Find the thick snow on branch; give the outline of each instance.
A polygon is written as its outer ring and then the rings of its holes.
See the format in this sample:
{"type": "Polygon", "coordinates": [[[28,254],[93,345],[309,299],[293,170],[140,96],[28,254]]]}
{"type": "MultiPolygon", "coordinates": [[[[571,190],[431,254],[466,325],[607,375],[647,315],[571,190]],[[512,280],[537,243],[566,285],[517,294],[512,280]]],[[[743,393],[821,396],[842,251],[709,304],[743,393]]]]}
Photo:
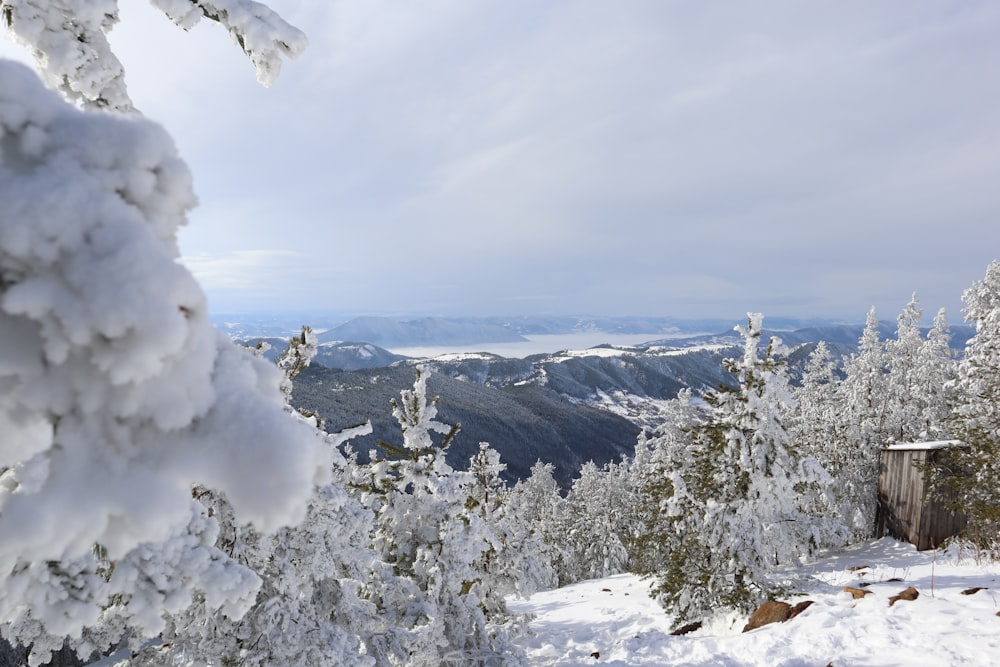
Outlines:
{"type": "Polygon", "coordinates": [[[190,29],[204,16],[225,26],[233,40],[244,52],[255,66],[258,82],[269,87],[277,78],[280,72],[283,57],[296,58],[307,47],[307,39],[304,33],[288,23],[266,5],[250,0],[151,0],[152,4],[162,10],[175,24],[186,30],[190,29]]]}
{"type": "Polygon", "coordinates": [[[112,52],[106,34],[118,20],[118,0],[0,0],[0,15],[15,39],[31,50],[49,86],[60,91],[68,99],[87,107],[109,108],[121,111],[132,110],[132,105],[124,80],[124,71],[121,63],[112,52]]]}
{"type": "MultiPolygon", "coordinates": [[[[15,39],[31,50],[48,85],[60,91],[66,98],[87,108],[105,108],[120,111],[132,111],[133,106],[125,84],[123,66],[112,51],[106,35],[119,19],[118,0],[0,0],[0,18],[15,39]]],[[[265,86],[271,85],[281,72],[282,57],[296,58],[308,45],[304,33],[289,24],[266,5],[250,0],[151,0],[152,4],[163,11],[174,23],[186,30],[194,26],[201,18],[206,17],[223,25],[255,66],[258,81],[265,86]]]]}
{"type": "MultiPolygon", "coordinates": [[[[45,88],[35,74],[18,64],[0,60],[0,349],[0,586],[0,624],[25,611],[50,621],[56,592],[45,601],[14,582],[19,573],[50,571],[53,563],[67,563],[99,550],[105,562],[139,562],[129,556],[139,547],[191,532],[193,484],[223,492],[241,519],[266,532],[302,519],[313,488],[327,476],[329,453],[316,431],[285,412],[279,370],[234,345],[207,322],[205,297],[189,272],[176,262],[175,232],[194,203],[189,173],[165,131],[141,119],[78,111],[45,88]]],[[[69,635],[88,622],[87,615],[74,608],[57,630],[69,635]]],[[[67,587],[80,586],[78,576],[66,574],[67,587]]],[[[130,569],[122,567],[111,578],[111,586],[130,569]]]]}

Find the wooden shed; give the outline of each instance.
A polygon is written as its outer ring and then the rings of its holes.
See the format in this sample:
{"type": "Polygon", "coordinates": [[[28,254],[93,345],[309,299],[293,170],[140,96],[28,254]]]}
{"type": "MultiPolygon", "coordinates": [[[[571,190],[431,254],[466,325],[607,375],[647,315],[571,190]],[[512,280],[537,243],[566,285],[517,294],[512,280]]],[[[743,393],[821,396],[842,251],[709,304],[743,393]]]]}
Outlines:
{"type": "Polygon", "coordinates": [[[946,539],[959,533],[966,526],[966,516],[946,508],[947,498],[933,499],[928,497],[926,464],[933,462],[943,449],[964,446],[958,440],[894,444],[881,451],[878,509],[876,519],[876,536],[889,535],[912,543],[920,550],[935,548],[946,539]]]}

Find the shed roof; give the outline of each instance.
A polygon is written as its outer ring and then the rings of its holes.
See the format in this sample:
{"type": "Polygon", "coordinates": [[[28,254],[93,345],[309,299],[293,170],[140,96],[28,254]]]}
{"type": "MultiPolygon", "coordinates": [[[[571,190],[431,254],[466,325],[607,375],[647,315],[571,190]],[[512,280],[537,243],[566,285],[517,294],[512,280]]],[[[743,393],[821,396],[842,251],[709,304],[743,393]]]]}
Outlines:
{"type": "Polygon", "coordinates": [[[925,450],[932,450],[963,446],[965,444],[958,440],[940,440],[936,441],[919,442],[905,443],[897,443],[889,446],[885,449],[892,451],[925,450]]]}

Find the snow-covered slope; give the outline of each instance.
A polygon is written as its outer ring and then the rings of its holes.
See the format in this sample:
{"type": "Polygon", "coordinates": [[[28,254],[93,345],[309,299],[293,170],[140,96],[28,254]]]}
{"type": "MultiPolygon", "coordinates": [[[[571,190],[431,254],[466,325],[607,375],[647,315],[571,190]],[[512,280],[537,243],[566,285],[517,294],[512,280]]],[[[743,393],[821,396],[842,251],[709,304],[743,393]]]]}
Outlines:
{"type": "Polygon", "coordinates": [[[521,640],[534,667],[560,667],[602,665],[620,667],[646,665],[698,667],[915,667],[948,667],[960,665],[996,665],[1000,655],[1000,563],[977,563],[974,553],[917,552],[911,545],[885,539],[867,543],[790,572],[798,584],[797,593],[781,599],[795,601],[809,599],[815,603],[793,620],[741,633],[747,617],[725,614],[687,636],[671,636],[673,621],[646,593],[647,584],[630,574],[583,582],[509,603],[513,611],[537,615],[530,624],[530,635],[521,640]],[[918,599],[890,604],[890,597],[911,586],[919,592],[918,599]],[[848,585],[872,591],[858,600],[843,590],[848,585]],[[963,593],[979,586],[983,589],[971,594],[963,593]],[[852,572],[849,568],[868,566],[852,572]]]}

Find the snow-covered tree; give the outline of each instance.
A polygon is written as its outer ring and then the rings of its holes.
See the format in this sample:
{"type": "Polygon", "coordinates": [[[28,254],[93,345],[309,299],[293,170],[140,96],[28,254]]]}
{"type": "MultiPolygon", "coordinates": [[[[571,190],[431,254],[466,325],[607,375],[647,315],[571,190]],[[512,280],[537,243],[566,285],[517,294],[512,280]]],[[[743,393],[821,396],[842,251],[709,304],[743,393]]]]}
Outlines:
{"type": "Polygon", "coordinates": [[[892,442],[910,442],[918,439],[924,408],[913,394],[913,388],[919,384],[918,375],[921,371],[921,352],[924,342],[920,329],[922,312],[915,293],[897,318],[896,338],[885,342],[886,365],[885,404],[884,431],[887,445],[892,442]]]}
{"type": "Polygon", "coordinates": [[[934,318],[933,325],[919,351],[915,372],[910,388],[911,399],[920,407],[915,417],[915,423],[911,426],[915,440],[939,440],[948,438],[947,425],[956,388],[955,383],[958,371],[958,364],[950,345],[951,334],[944,309],[940,309],[934,318]]]}
{"type": "Polygon", "coordinates": [[[490,547],[482,556],[476,567],[482,574],[480,578],[482,603],[490,620],[501,620],[507,616],[505,598],[510,595],[525,597],[554,585],[551,569],[543,556],[546,546],[539,535],[532,531],[528,521],[511,501],[514,493],[505,483],[500,476],[507,466],[500,461],[500,454],[486,443],[480,443],[480,448],[470,460],[468,471],[472,477],[466,509],[483,520],[493,537],[490,547]]]}
{"type": "Polygon", "coordinates": [[[567,503],[560,494],[559,487],[553,475],[554,465],[537,461],[532,467],[529,477],[518,482],[513,488],[507,501],[507,514],[518,519],[513,525],[517,530],[523,543],[534,545],[531,555],[533,563],[536,568],[539,588],[556,587],[559,583],[559,571],[569,566],[570,555],[564,545],[562,525],[567,503]]]}
{"type": "MultiPolygon", "coordinates": [[[[262,580],[246,564],[221,549],[220,518],[191,494],[200,487],[224,497],[242,524],[266,533],[303,519],[315,485],[329,481],[330,452],[311,427],[285,413],[278,370],[238,348],[208,324],[204,296],[189,272],[177,263],[176,232],[195,202],[189,174],[166,133],[146,121],[80,112],[63,102],[22,65],[0,61],[0,193],[5,209],[0,225],[0,433],[0,635],[30,648],[29,664],[44,663],[50,650],[68,644],[84,655],[130,641],[135,645],[168,629],[171,617],[192,604],[202,604],[209,614],[236,620],[254,605],[262,580]]],[[[49,84],[82,106],[131,110],[121,65],[108,48],[106,33],[118,19],[115,0],[0,0],[0,19],[15,38],[32,50],[49,84]]],[[[299,34],[262,5],[242,0],[157,3],[176,20],[193,7],[228,26],[263,73],[274,73],[278,51],[293,55],[304,43],[299,34]]]]}
{"type": "Polygon", "coordinates": [[[885,345],[881,339],[876,311],[873,307],[868,314],[865,328],[859,342],[858,350],[844,362],[845,379],[840,386],[841,418],[843,423],[844,445],[850,449],[837,473],[842,500],[850,510],[856,538],[869,537],[874,530],[880,453],[889,436],[887,426],[889,404],[888,397],[887,362],[885,345]]]}
{"type": "Polygon", "coordinates": [[[177,263],[176,231],[195,202],[189,174],[168,136],[149,122],[81,112],[63,102],[22,65],[2,61],[0,73],[0,192],[6,212],[0,220],[0,417],[0,577],[0,631],[11,641],[34,645],[32,661],[44,660],[45,649],[65,637],[84,643],[83,629],[95,623],[115,598],[119,623],[140,638],[162,631],[164,610],[177,610],[197,594],[236,617],[253,602],[260,579],[214,547],[217,524],[191,496],[196,484],[224,493],[241,520],[267,532],[303,518],[314,486],[329,476],[329,453],[310,428],[285,414],[278,370],[235,346],[208,323],[204,295],[186,269],[177,263]]]}
{"type": "Polygon", "coordinates": [[[677,398],[667,402],[663,410],[663,421],[651,434],[641,433],[637,442],[631,468],[632,485],[635,490],[635,534],[626,544],[630,559],[630,571],[643,575],[661,573],[671,568],[668,562],[672,553],[683,554],[680,542],[685,533],[678,523],[685,513],[681,512],[674,515],[667,514],[667,501],[673,497],[676,507],[680,501],[679,494],[684,492],[683,477],[678,474],[691,463],[688,450],[693,429],[705,421],[707,413],[694,405],[690,388],[679,391],[677,398]]]}
{"type": "Polygon", "coordinates": [[[472,473],[454,470],[445,460],[445,450],[459,429],[436,421],[437,399],[427,400],[427,375],[419,367],[413,388],[402,391],[400,400],[393,400],[393,413],[400,425],[402,444],[380,443],[389,456],[380,459],[373,454],[372,464],[358,469],[353,484],[363,505],[374,512],[375,522],[372,538],[376,551],[390,568],[377,580],[370,581],[365,595],[379,608],[378,623],[366,639],[368,653],[381,665],[500,664],[523,665],[523,653],[511,644],[501,599],[496,596],[497,586],[485,565],[488,554],[504,547],[474,502],[477,481],[472,473]],[[434,440],[435,433],[445,436],[439,443],[434,440]]]}
{"type": "Polygon", "coordinates": [[[673,449],[681,466],[670,473],[670,494],[663,503],[663,512],[674,520],[675,547],[654,583],[654,591],[681,619],[705,614],[721,606],[747,609],[767,597],[770,590],[768,577],[776,566],[796,562],[816,545],[823,530],[800,503],[798,489],[801,484],[822,483],[825,472],[812,457],[798,457],[782,422],[793,404],[782,363],[774,356],[778,341],[772,338],[762,357],[759,350],[763,316],[750,313],[747,328],[738,327],[745,340],[743,357],[726,361],[727,368],[736,378],[740,386],[707,393],[704,398],[713,411],[709,420],[680,435],[673,449]]]}
{"type": "Polygon", "coordinates": [[[622,540],[632,522],[624,518],[630,495],[627,486],[626,467],[612,464],[602,469],[588,461],[582,467],[567,495],[561,530],[563,547],[569,554],[558,571],[561,585],[586,579],[599,578],[625,571],[628,561],[628,553],[622,540]]]}
{"type": "Polygon", "coordinates": [[[788,417],[788,429],[797,447],[812,454],[822,461],[828,457],[832,438],[830,431],[839,426],[837,414],[839,410],[837,392],[840,381],[837,371],[838,366],[826,343],[821,340],[810,354],[803,371],[801,381],[795,392],[795,403],[788,417]]]}
{"type": "Polygon", "coordinates": [[[217,614],[199,597],[190,606],[170,615],[159,642],[152,642],[134,654],[129,665],[173,664],[196,659],[220,664],[263,665],[286,664],[373,664],[373,659],[360,656],[363,637],[374,622],[376,607],[361,597],[362,586],[380,566],[369,541],[372,515],[346,494],[346,461],[337,449],[349,439],[372,431],[368,424],[325,437],[334,464],[332,481],[316,487],[303,522],[266,535],[249,526],[240,524],[225,497],[206,489],[198,489],[197,498],[219,522],[218,548],[259,576],[262,584],[253,604],[245,614],[234,616],[217,614]]]}
{"type": "Polygon", "coordinates": [[[795,403],[787,419],[789,436],[802,457],[813,457],[831,476],[799,486],[800,502],[808,514],[826,519],[816,525],[823,528],[816,536],[817,547],[841,546],[858,531],[871,529],[865,525],[866,518],[856,509],[856,490],[851,479],[838,477],[839,471],[852,468],[857,451],[856,443],[849,441],[840,403],[840,380],[837,363],[826,344],[820,341],[811,353],[804,370],[800,386],[795,391],[795,403]]]}
{"type": "Polygon", "coordinates": [[[968,515],[967,536],[982,546],[1000,550],[1000,487],[997,482],[1000,477],[1000,261],[994,260],[988,267],[984,278],[973,283],[963,295],[965,319],[975,325],[976,333],[968,342],[959,369],[953,416],[948,425],[951,435],[961,440],[966,446],[944,450],[935,481],[957,491],[957,506],[968,515]]]}

